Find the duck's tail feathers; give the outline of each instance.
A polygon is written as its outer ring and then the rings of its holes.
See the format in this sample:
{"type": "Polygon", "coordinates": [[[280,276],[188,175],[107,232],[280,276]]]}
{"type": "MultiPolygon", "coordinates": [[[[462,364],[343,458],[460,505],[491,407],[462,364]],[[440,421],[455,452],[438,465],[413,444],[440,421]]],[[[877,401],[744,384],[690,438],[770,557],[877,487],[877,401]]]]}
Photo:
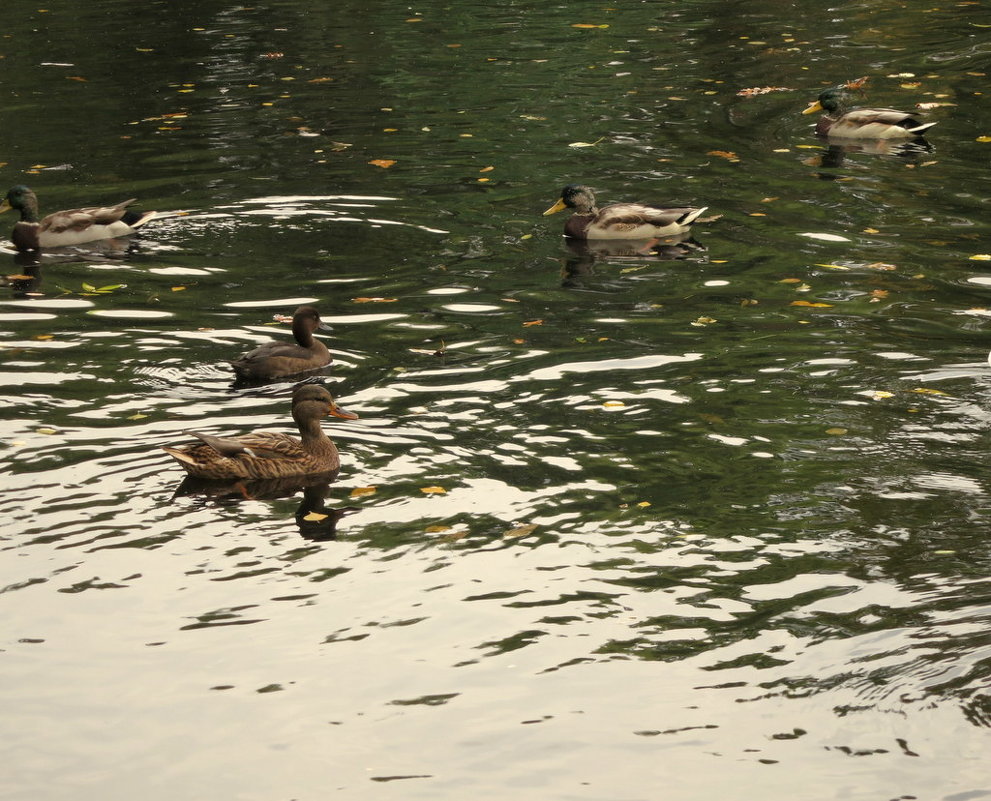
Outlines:
{"type": "Polygon", "coordinates": [[[695,222],[707,209],[709,207],[703,207],[696,209],[691,209],[684,214],[677,222],[681,225],[688,226],[695,222]]]}
{"type": "Polygon", "coordinates": [[[906,130],[915,135],[922,135],[926,131],[939,123],[934,121],[934,122],[925,123],[910,127],[906,125],[906,130]]]}

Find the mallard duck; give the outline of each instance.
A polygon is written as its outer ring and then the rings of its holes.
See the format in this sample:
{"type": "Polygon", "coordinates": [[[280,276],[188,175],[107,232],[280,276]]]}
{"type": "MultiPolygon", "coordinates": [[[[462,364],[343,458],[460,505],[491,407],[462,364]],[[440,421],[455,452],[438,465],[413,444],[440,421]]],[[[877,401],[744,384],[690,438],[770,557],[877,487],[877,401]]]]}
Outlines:
{"type": "Polygon", "coordinates": [[[292,415],[299,429],[301,440],[283,433],[269,432],[254,432],[234,437],[224,438],[191,431],[184,432],[202,441],[178,447],[163,447],[191,476],[212,479],[266,479],[331,472],[340,469],[339,451],[321,428],[320,419],[327,415],[348,419],[357,419],[357,415],[346,411],[336,404],[328,390],[320,384],[302,384],[295,389],[292,396],[292,415]]]}
{"type": "Polygon", "coordinates": [[[560,199],[543,214],[547,216],[567,208],[574,208],[574,214],[567,220],[564,230],[565,236],[576,239],[646,239],[671,236],[687,232],[691,225],[708,208],[660,208],[634,203],[620,203],[607,206],[600,210],[596,207],[594,193],[585,185],[569,184],[562,189],[560,199]]]}
{"type": "Polygon", "coordinates": [[[816,122],[815,133],[821,136],[868,139],[886,139],[919,137],[937,122],[922,123],[916,114],[892,109],[864,107],[845,110],[842,103],[846,93],[841,89],[834,88],[823,91],[816,100],[801,113],[808,114],[824,111],[824,115],[816,122]]]}
{"type": "Polygon", "coordinates": [[[37,198],[34,192],[24,185],[16,185],[9,190],[0,206],[0,213],[13,209],[20,211],[20,221],[15,224],[11,238],[18,251],[26,251],[79,245],[99,240],[130,235],[156,215],[155,211],[141,212],[126,211],[126,207],[137,200],[133,198],[110,207],[89,207],[60,211],[50,214],[39,220],[37,198]]]}
{"type": "Polygon", "coordinates": [[[298,307],[292,316],[292,331],[296,343],[276,341],[266,343],[230,362],[239,380],[263,380],[295,375],[323,367],[331,362],[331,356],[327,347],[323,342],[314,338],[313,333],[316,329],[331,330],[321,321],[318,310],[312,306],[306,305],[298,307]]]}

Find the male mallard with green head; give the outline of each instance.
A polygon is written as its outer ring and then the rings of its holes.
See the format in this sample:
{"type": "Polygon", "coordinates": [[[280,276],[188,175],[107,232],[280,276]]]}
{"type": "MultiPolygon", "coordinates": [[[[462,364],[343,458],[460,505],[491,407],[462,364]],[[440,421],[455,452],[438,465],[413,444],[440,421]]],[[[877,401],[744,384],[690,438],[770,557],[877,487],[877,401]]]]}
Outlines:
{"type": "Polygon", "coordinates": [[[564,230],[565,236],[576,239],[645,239],[674,236],[686,232],[707,207],[697,208],[686,207],[662,208],[635,203],[617,203],[598,210],[592,189],[585,185],[570,184],[563,188],[559,200],[543,216],[551,215],[566,208],[574,209],[574,213],[566,222],[564,230]]]}
{"type": "Polygon", "coordinates": [[[74,246],[105,239],[130,235],[156,215],[155,211],[141,212],[126,211],[126,207],[136,201],[132,198],[110,207],[88,207],[55,212],[39,220],[38,202],[35,193],[23,184],[10,188],[0,206],[0,213],[13,209],[20,212],[20,221],[14,225],[11,240],[18,251],[33,251],[46,248],[74,246]]]}
{"type": "Polygon", "coordinates": [[[902,139],[919,137],[937,122],[923,123],[916,114],[895,109],[862,107],[847,109],[843,106],[845,94],[842,88],[832,88],[822,92],[817,100],[801,113],[806,114],[825,112],[816,123],[815,132],[821,136],[867,139],[902,139]]]}
{"type": "Polygon", "coordinates": [[[299,429],[301,440],[283,433],[271,432],[254,432],[234,437],[224,438],[190,431],[184,432],[201,440],[197,443],[176,447],[163,447],[190,475],[208,479],[268,479],[315,474],[336,471],[340,466],[340,455],[335,445],[322,430],[320,423],[322,417],[330,415],[344,419],[357,419],[357,415],[339,407],[327,389],[319,384],[302,384],[295,389],[292,396],[292,415],[299,429]]]}

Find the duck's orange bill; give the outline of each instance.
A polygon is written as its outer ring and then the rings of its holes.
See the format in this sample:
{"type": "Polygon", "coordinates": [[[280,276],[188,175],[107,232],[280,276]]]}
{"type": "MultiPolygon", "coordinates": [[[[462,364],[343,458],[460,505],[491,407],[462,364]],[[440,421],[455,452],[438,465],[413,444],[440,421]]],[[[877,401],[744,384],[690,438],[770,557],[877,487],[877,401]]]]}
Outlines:
{"type": "Polygon", "coordinates": [[[567,207],[562,197],[550,208],[544,212],[542,216],[547,216],[561,211],[567,207]]]}
{"type": "Polygon", "coordinates": [[[329,413],[331,415],[339,418],[348,420],[359,419],[359,415],[348,411],[344,409],[335,403],[331,405],[329,413]]]}
{"type": "Polygon", "coordinates": [[[817,100],[808,106],[802,113],[803,115],[818,112],[823,110],[821,103],[817,100]]]}

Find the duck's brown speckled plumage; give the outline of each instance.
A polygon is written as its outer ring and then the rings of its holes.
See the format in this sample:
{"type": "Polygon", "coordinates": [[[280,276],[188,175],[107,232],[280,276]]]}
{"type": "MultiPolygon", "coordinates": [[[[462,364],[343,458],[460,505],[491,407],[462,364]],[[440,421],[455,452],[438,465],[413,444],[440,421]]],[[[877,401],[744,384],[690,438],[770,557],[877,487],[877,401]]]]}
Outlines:
{"type": "Polygon", "coordinates": [[[202,441],[178,447],[163,447],[190,475],[210,479],[235,479],[258,478],[266,479],[331,472],[339,469],[340,459],[338,449],[322,430],[320,423],[322,416],[331,415],[345,419],[354,419],[358,416],[347,412],[337,405],[325,387],[318,384],[302,384],[294,390],[292,398],[292,415],[299,429],[301,440],[283,433],[273,432],[256,432],[225,438],[186,431],[202,441]]]}
{"type": "Polygon", "coordinates": [[[546,216],[570,207],[575,212],[566,222],[564,230],[565,236],[576,239],[643,239],[674,236],[686,232],[706,208],[679,207],[663,208],[636,203],[620,203],[597,209],[592,189],[583,185],[571,184],[562,189],[561,196],[556,204],[543,213],[546,216]]]}
{"type": "Polygon", "coordinates": [[[305,305],[297,308],[293,316],[292,327],[295,342],[274,341],[265,344],[231,362],[237,377],[242,380],[264,380],[300,374],[320,368],[330,363],[332,358],[326,345],[312,335],[319,328],[327,328],[321,321],[318,310],[312,306],[305,305]]]}
{"type": "Polygon", "coordinates": [[[104,239],[126,236],[135,233],[136,229],[157,215],[152,211],[138,213],[127,211],[126,207],[135,202],[133,198],[112,206],[102,207],[86,207],[55,212],[39,220],[38,203],[35,193],[26,186],[18,185],[9,190],[0,206],[0,213],[13,209],[20,211],[20,221],[15,223],[11,236],[14,246],[20,251],[34,251],[40,249],[80,245],[104,239]]]}
{"type": "Polygon", "coordinates": [[[828,89],[820,94],[818,100],[809,105],[802,113],[807,114],[825,112],[816,123],[815,131],[817,135],[839,138],[872,139],[907,139],[920,137],[937,122],[923,123],[917,114],[893,109],[864,107],[845,109],[842,103],[845,93],[840,89],[828,89]]]}

